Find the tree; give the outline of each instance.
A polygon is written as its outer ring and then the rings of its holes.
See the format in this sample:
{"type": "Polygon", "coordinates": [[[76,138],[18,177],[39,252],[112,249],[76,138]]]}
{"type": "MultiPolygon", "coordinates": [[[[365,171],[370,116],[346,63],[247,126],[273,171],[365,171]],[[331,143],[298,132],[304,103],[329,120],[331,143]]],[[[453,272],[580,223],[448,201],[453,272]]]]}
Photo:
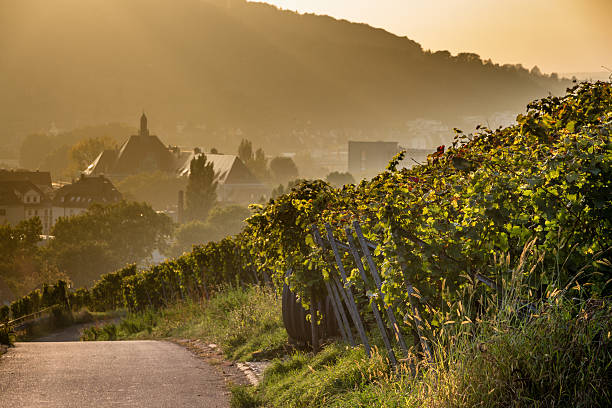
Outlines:
{"type": "Polygon", "coordinates": [[[190,251],[194,245],[202,245],[214,239],[215,231],[209,224],[199,220],[195,220],[179,225],[175,232],[175,239],[167,254],[171,256],[179,256],[185,252],[190,251]]]}
{"type": "Polygon", "coordinates": [[[353,176],[348,172],[343,173],[335,171],[330,173],[326,176],[326,180],[334,187],[341,187],[347,184],[354,184],[355,182],[353,176]]]}
{"type": "Polygon", "coordinates": [[[459,62],[464,63],[478,63],[482,64],[482,60],[478,54],[466,52],[462,52],[457,55],[456,58],[459,62]]]}
{"type": "Polygon", "coordinates": [[[298,171],[297,167],[292,159],[288,157],[276,157],[271,160],[270,165],[270,169],[275,180],[281,183],[285,183],[298,177],[298,171]]]}
{"type": "Polygon", "coordinates": [[[252,214],[248,208],[238,205],[215,207],[209,214],[207,222],[215,231],[216,235],[215,239],[221,239],[231,235],[238,234],[246,224],[244,221],[252,214]]]}
{"type": "Polygon", "coordinates": [[[536,65],[531,69],[530,73],[535,76],[542,76],[542,72],[541,71],[537,65],[536,65]]]}
{"type": "Polygon", "coordinates": [[[47,256],[79,286],[88,285],[101,274],[111,272],[129,263],[136,263],[148,259],[155,249],[165,250],[166,242],[172,232],[172,221],[167,215],[156,213],[148,204],[123,202],[105,206],[101,205],[93,205],[85,213],[72,217],[63,217],[58,220],[51,233],[55,237],[45,249],[47,256]]]}
{"type": "Polygon", "coordinates": [[[264,181],[269,179],[270,175],[268,168],[268,159],[266,159],[263,149],[259,148],[255,153],[254,159],[252,161],[249,166],[249,168],[253,173],[260,181],[264,181]]]}
{"type": "Polygon", "coordinates": [[[174,237],[174,242],[167,253],[171,256],[179,256],[183,253],[191,250],[194,245],[203,245],[211,241],[218,241],[226,237],[237,234],[242,230],[245,225],[244,220],[251,215],[250,210],[245,207],[237,205],[216,207],[210,211],[206,222],[196,220],[185,223],[177,227],[174,237]]]}
{"type": "Polygon", "coordinates": [[[267,160],[265,156],[265,152],[260,148],[253,153],[252,143],[247,139],[242,139],[242,140],[238,148],[238,156],[252,173],[261,181],[269,179],[269,172],[267,166],[267,160]]]}
{"type": "Polygon", "coordinates": [[[250,141],[246,139],[242,139],[240,144],[238,148],[238,156],[246,165],[254,159],[254,157],[251,140],[250,141]]]}
{"type": "Polygon", "coordinates": [[[206,155],[202,154],[192,159],[190,166],[190,173],[186,190],[186,214],[189,220],[206,220],[209,212],[214,206],[217,200],[216,190],[217,186],[212,162],[207,162],[206,155]]]}
{"type": "Polygon", "coordinates": [[[115,140],[108,136],[99,136],[95,137],[91,137],[80,141],[71,147],[69,154],[74,168],[79,170],[83,170],[104,150],[114,149],[118,146],[115,140]]]}
{"type": "Polygon", "coordinates": [[[149,203],[154,208],[160,210],[166,209],[177,205],[179,191],[185,190],[187,182],[184,178],[178,178],[171,174],[164,172],[158,171],[150,173],[141,173],[129,176],[118,182],[116,186],[126,199],[136,201],[149,203]]]}
{"type": "Polygon", "coordinates": [[[42,231],[42,225],[38,217],[22,221],[15,226],[7,225],[0,225],[0,278],[6,285],[14,296],[21,296],[44,283],[52,282],[64,276],[55,269],[49,266],[41,255],[41,251],[38,245],[42,231]]]}
{"type": "Polygon", "coordinates": [[[281,184],[279,185],[271,191],[270,198],[275,199],[281,196],[290,192],[294,187],[298,186],[304,182],[308,181],[304,179],[296,179],[288,182],[286,187],[281,184]]]}

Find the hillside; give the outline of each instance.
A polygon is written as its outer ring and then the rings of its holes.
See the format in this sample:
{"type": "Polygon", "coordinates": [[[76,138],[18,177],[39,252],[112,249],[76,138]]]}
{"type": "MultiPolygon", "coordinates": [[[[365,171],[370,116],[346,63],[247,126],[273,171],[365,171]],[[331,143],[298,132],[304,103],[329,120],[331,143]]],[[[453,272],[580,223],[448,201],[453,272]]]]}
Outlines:
{"type": "Polygon", "coordinates": [[[160,133],[174,135],[179,123],[199,134],[212,135],[217,129],[242,128],[256,140],[259,133],[297,129],[384,129],[403,126],[406,120],[424,117],[455,123],[457,118],[468,115],[486,115],[499,111],[521,112],[529,100],[562,90],[568,84],[512,66],[485,64],[474,54],[464,54],[454,57],[445,52],[425,52],[418,43],[363,24],[356,24],[321,16],[301,15],[263,4],[221,1],[176,0],[57,0],[51,3],[45,0],[0,0],[0,90],[0,119],[3,139],[14,143],[25,134],[48,129],[52,122],[62,129],[116,121],[131,123],[142,108],[148,111],[160,133]]]}
{"type": "MultiPolygon", "coordinates": [[[[429,156],[426,164],[398,170],[401,154],[390,162],[387,170],[370,180],[336,189],[321,180],[306,181],[254,210],[240,234],[193,247],[193,251],[141,271],[134,265],[103,275],[92,287],[70,292],[65,280],[35,291],[0,309],[0,322],[29,315],[50,304],[60,317],[85,307],[95,312],[129,310],[125,321],[85,330],[82,340],[177,338],[222,349],[228,359],[272,361],[258,386],[232,389],[232,407],[573,407],[611,407],[612,345],[612,261],[612,84],[600,82],[575,86],[564,96],[535,100],[513,126],[493,130],[484,128],[468,136],[458,131],[454,144],[429,156]],[[307,321],[297,306],[297,298],[310,314],[321,312],[323,319],[307,321]]],[[[4,343],[12,341],[10,330],[4,330],[4,343]]],[[[125,237],[109,231],[110,237],[125,237]]]]}

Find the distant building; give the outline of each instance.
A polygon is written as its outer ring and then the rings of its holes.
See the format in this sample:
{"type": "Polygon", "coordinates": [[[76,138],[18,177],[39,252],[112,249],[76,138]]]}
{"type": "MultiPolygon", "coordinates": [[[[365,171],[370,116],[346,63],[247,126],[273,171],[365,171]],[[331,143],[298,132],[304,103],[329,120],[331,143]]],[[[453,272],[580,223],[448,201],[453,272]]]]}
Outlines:
{"type": "Polygon", "coordinates": [[[140,130],[138,135],[132,135],[118,150],[106,150],[100,153],[83,173],[91,176],[104,175],[116,178],[120,178],[144,172],[153,172],[157,171],[170,172],[174,172],[180,164],[180,155],[164,145],[157,136],[150,134],[147,125],[147,118],[143,112],[140,121],[140,130]]]}
{"type": "MultiPolygon", "coordinates": [[[[218,184],[217,191],[218,200],[222,202],[247,203],[255,202],[268,193],[267,187],[260,182],[250,171],[242,161],[234,155],[210,154],[206,153],[207,162],[212,162],[215,173],[215,180],[218,184]]],[[[186,159],[183,165],[178,171],[178,176],[188,177],[190,173],[190,164],[192,159],[204,154],[194,152],[191,156],[186,159]]]]}
{"type": "Polygon", "coordinates": [[[103,176],[89,177],[82,175],[80,179],[72,183],[59,188],[54,194],[52,202],[52,206],[53,226],[60,217],[68,217],[80,214],[84,212],[93,204],[101,204],[105,205],[120,202],[122,199],[122,195],[109,180],[103,176]]]}
{"type": "Polygon", "coordinates": [[[357,178],[370,177],[384,170],[389,162],[400,150],[398,142],[372,142],[348,141],[348,171],[357,178]]]}
{"type": "Polygon", "coordinates": [[[24,220],[38,217],[41,221],[44,235],[48,235],[59,218],[77,215],[85,211],[94,203],[107,204],[119,201],[123,198],[109,180],[101,176],[97,177],[89,177],[83,176],[78,180],[71,184],[66,185],[57,190],[47,189],[46,183],[40,187],[29,180],[0,180],[0,224],[6,224],[15,225],[24,220]]]}
{"type": "Polygon", "coordinates": [[[248,203],[256,201],[268,192],[267,187],[258,180],[238,157],[234,155],[226,155],[202,153],[199,149],[187,150],[182,150],[177,147],[165,146],[157,136],[150,134],[147,125],[147,119],[144,112],[140,119],[140,130],[138,135],[133,135],[117,150],[104,150],[89,166],[83,173],[90,176],[105,175],[113,179],[119,179],[140,173],[160,171],[172,174],[178,177],[188,177],[191,160],[201,154],[206,154],[207,160],[212,162],[218,184],[217,194],[220,201],[225,202],[248,203]]]}
{"type": "Polygon", "coordinates": [[[423,162],[430,151],[426,149],[407,149],[400,146],[398,142],[376,142],[348,141],[348,171],[357,179],[372,177],[384,171],[392,158],[400,152],[406,150],[406,155],[398,167],[410,167],[418,162],[423,162]]]}
{"type": "Polygon", "coordinates": [[[40,218],[43,228],[43,233],[46,235],[52,226],[51,207],[51,201],[47,195],[37,186],[29,180],[23,180],[21,181],[0,181],[0,224],[9,224],[14,225],[24,220],[36,217],[40,218]]]}
{"type": "Polygon", "coordinates": [[[44,171],[12,170],[0,169],[0,182],[7,181],[30,181],[40,189],[47,193],[52,191],[52,183],[51,176],[50,172],[44,171]]]}

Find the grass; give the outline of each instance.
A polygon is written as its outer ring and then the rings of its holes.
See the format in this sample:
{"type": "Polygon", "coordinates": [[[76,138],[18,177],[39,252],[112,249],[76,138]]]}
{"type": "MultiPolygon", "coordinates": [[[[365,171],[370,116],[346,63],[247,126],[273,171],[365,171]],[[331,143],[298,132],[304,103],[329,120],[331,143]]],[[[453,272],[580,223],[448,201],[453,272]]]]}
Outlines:
{"type": "Polygon", "coordinates": [[[612,310],[609,304],[601,302],[586,302],[574,304],[562,300],[552,304],[542,304],[540,313],[527,321],[518,321],[501,312],[480,324],[477,329],[467,328],[455,331],[452,339],[447,338],[444,346],[437,346],[438,361],[429,367],[421,364],[415,377],[405,361],[395,372],[390,369],[384,356],[376,351],[371,359],[366,359],[362,350],[334,344],[328,346],[315,356],[305,353],[296,353],[284,360],[277,359],[266,372],[263,383],[255,390],[262,406],[281,407],[551,407],[604,407],[612,405],[612,396],[609,385],[612,381],[612,310]]]}
{"type": "Polygon", "coordinates": [[[230,408],[254,408],[261,407],[263,402],[253,387],[241,385],[235,385],[230,388],[231,393],[230,408]]]}
{"type": "Polygon", "coordinates": [[[169,338],[180,338],[197,339],[218,344],[230,360],[249,361],[264,359],[285,354],[289,348],[287,335],[282,322],[280,301],[271,289],[255,286],[244,288],[234,288],[227,286],[209,300],[201,303],[193,302],[180,303],[159,311],[150,310],[140,313],[128,314],[122,322],[84,330],[82,340],[152,339],[169,338]]]}
{"type": "MultiPolygon", "coordinates": [[[[442,323],[432,329],[431,344],[436,359],[430,365],[410,353],[396,369],[391,370],[383,352],[376,351],[368,360],[361,348],[352,348],[337,344],[328,345],[317,355],[297,352],[285,359],[276,359],[266,372],[263,382],[250,392],[258,396],[261,406],[272,407],[467,407],[612,407],[612,315],[612,303],[608,300],[583,299],[579,284],[570,296],[566,291],[550,290],[538,301],[530,305],[535,309],[531,314],[524,312],[524,299],[532,298],[529,287],[522,282],[525,272],[540,267],[545,270],[537,253],[530,257],[534,242],[527,245],[516,265],[511,268],[509,258],[495,260],[496,267],[513,273],[503,285],[506,289],[500,307],[495,297],[487,302],[488,307],[474,318],[461,299],[447,308],[451,313],[436,312],[435,320],[442,323]]],[[[466,292],[462,299],[470,299],[470,294],[466,292]]]]}
{"type": "MultiPolygon", "coordinates": [[[[317,355],[289,348],[281,319],[280,302],[270,290],[258,287],[238,288],[227,287],[207,302],[178,304],[165,310],[131,314],[119,325],[107,325],[97,329],[97,339],[191,338],[218,343],[228,358],[239,360],[274,358],[258,387],[232,386],[231,406],[238,408],[261,407],[442,407],[612,407],[612,396],[609,385],[612,381],[612,305],[606,300],[574,300],[552,292],[536,305],[537,313],[520,318],[516,313],[522,295],[517,291],[499,309],[492,307],[474,321],[455,319],[438,330],[433,348],[437,360],[430,366],[410,354],[396,369],[391,369],[384,352],[376,349],[369,360],[361,347],[352,348],[340,343],[327,344],[317,355]],[[411,364],[416,366],[416,376],[412,373],[411,364]]],[[[90,329],[83,336],[95,336],[90,329]]]]}

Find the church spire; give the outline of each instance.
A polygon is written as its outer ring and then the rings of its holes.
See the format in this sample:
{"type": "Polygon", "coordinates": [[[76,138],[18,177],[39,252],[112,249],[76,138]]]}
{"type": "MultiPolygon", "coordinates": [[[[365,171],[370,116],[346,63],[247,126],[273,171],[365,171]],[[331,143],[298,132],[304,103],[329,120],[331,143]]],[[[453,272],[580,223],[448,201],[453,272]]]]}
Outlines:
{"type": "Polygon", "coordinates": [[[143,110],[143,112],[140,119],[140,136],[149,136],[149,133],[147,125],[147,118],[144,112],[143,110]]]}

